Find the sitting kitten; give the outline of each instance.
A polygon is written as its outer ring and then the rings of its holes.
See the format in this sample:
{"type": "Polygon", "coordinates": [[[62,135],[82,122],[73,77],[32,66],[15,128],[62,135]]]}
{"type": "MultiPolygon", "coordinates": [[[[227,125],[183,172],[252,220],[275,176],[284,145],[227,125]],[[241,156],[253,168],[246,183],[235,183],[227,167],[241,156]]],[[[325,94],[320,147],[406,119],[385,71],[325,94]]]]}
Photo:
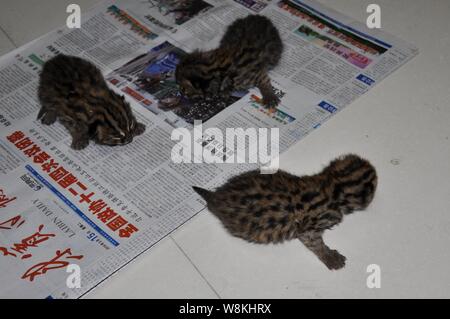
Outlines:
{"type": "Polygon", "coordinates": [[[231,234],[251,242],[260,243],[276,243],[297,238],[308,248],[330,269],[338,269],[344,267],[346,258],[337,251],[329,248],[322,239],[323,232],[340,223],[345,215],[357,210],[364,210],[373,199],[377,184],[377,175],[374,167],[367,161],[355,155],[346,155],[333,161],[320,173],[315,175],[299,177],[280,171],[272,175],[262,174],[258,171],[251,171],[235,177],[213,192],[196,187],[193,189],[206,200],[208,209],[218,217],[231,234]]]}
{"type": "Polygon", "coordinates": [[[243,91],[255,86],[259,88],[263,97],[263,103],[268,107],[275,107],[280,101],[274,91],[268,74],[269,70],[276,66],[282,56],[283,44],[277,29],[268,18],[258,15],[249,15],[248,17],[237,20],[229,26],[217,49],[205,52],[195,51],[182,59],[176,69],[176,80],[183,94],[192,99],[206,98],[218,95],[223,97],[228,96],[234,91],[243,91]]]}
{"type": "Polygon", "coordinates": [[[90,138],[99,144],[110,145],[124,145],[130,143],[134,136],[142,134],[145,130],[145,126],[137,122],[132,113],[130,106],[123,97],[109,89],[99,69],[91,63],[78,57],[67,56],[61,54],[47,61],[44,65],[40,78],[38,93],[41,104],[41,110],[36,118],[46,125],[51,125],[58,119],[68,130],[72,137],[71,147],[76,150],[84,149],[89,143],[90,138]]]}

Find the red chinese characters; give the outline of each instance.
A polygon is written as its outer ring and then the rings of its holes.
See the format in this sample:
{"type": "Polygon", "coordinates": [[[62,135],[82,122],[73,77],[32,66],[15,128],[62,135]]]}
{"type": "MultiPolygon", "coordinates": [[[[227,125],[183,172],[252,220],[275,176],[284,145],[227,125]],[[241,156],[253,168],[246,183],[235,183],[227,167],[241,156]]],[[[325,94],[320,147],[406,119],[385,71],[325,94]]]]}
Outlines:
{"type": "Polygon", "coordinates": [[[4,222],[0,223],[0,230],[10,230],[14,228],[18,228],[24,224],[25,222],[25,220],[19,215],[18,215],[4,222]]]}
{"type": "MultiPolygon", "coordinates": [[[[30,254],[28,249],[38,247],[42,243],[57,235],[54,234],[42,232],[44,225],[40,225],[35,233],[22,239],[19,243],[14,243],[11,248],[0,247],[0,252],[5,256],[10,256],[17,258],[20,254],[22,259],[26,259],[32,257],[31,252],[30,254]]],[[[82,259],[84,255],[73,256],[70,247],[62,252],[59,250],[56,251],[56,256],[49,261],[39,263],[33,266],[25,272],[25,274],[20,278],[32,282],[36,276],[44,275],[49,270],[66,267],[70,262],[61,259],[64,257],[67,259],[82,259]]],[[[8,220],[0,223],[0,230],[8,230],[17,229],[25,223],[25,221],[20,214],[8,220]]]]}
{"type": "Polygon", "coordinates": [[[80,260],[85,256],[81,255],[72,255],[72,252],[70,248],[63,251],[57,250],[56,252],[56,256],[49,261],[39,263],[33,266],[25,272],[25,274],[20,278],[24,279],[28,279],[30,282],[34,281],[35,277],[46,274],[50,270],[62,268],[67,267],[71,262],[62,259],[73,259],[80,260]]]}
{"type": "Polygon", "coordinates": [[[18,198],[14,197],[9,197],[4,193],[3,189],[0,188],[0,208],[4,208],[8,206],[7,205],[16,199],[18,198]]]}
{"type": "Polygon", "coordinates": [[[140,231],[136,226],[130,223],[122,216],[107,205],[103,199],[96,199],[95,192],[89,191],[87,186],[85,185],[73,174],[66,168],[55,161],[55,159],[45,152],[21,131],[17,131],[6,137],[7,139],[26,155],[32,159],[34,163],[40,165],[43,172],[47,173],[51,180],[55,181],[60,187],[66,190],[81,204],[87,205],[89,211],[101,222],[112,231],[117,233],[122,238],[128,238],[134,233],[140,231]]]}
{"type": "MultiPolygon", "coordinates": [[[[28,252],[29,248],[33,248],[38,247],[40,243],[47,241],[50,237],[55,237],[55,234],[51,234],[41,233],[43,229],[44,225],[40,225],[37,232],[21,240],[22,242],[13,244],[13,246],[8,249],[4,247],[0,247],[0,252],[2,252],[4,256],[18,257],[18,255],[21,255],[21,259],[27,259],[33,256],[28,252]]],[[[13,218],[13,221],[10,220],[10,225],[17,222],[13,218]]]]}

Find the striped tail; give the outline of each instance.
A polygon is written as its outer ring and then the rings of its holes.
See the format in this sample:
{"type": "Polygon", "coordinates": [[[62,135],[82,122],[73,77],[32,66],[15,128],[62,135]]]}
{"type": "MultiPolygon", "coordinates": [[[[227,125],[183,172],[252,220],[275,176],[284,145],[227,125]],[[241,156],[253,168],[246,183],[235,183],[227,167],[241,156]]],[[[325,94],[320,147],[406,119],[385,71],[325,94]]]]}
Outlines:
{"type": "Polygon", "coordinates": [[[207,190],[199,187],[193,186],[193,190],[200,195],[203,199],[207,201],[211,199],[211,196],[213,192],[207,190]]]}

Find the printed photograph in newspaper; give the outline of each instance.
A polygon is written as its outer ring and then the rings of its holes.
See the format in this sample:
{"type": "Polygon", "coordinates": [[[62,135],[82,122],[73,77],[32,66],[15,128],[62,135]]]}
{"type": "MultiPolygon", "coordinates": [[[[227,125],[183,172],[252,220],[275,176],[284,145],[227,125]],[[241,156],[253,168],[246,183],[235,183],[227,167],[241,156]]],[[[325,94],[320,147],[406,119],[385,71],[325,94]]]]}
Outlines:
{"type": "Polygon", "coordinates": [[[189,100],[181,94],[175,80],[175,69],[180,60],[186,53],[182,50],[178,48],[167,41],[152,49],[146,54],[139,56],[120,67],[106,77],[109,82],[119,88],[126,94],[138,102],[147,109],[157,115],[163,116],[166,122],[175,127],[191,127],[196,119],[205,122],[218,113],[241,98],[246,92],[232,93],[234,94],[226,99],[217,97],[210,100],[194,101],[189,100]]]}

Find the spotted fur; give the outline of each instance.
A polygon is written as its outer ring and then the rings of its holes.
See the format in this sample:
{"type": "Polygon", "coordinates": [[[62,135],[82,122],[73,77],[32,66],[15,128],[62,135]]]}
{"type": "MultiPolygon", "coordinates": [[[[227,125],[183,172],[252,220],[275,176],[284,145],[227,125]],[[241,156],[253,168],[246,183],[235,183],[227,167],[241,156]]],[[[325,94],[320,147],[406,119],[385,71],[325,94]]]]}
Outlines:
{"type": "Polygon", "coordinates": [[[78,150],[85,148],[89,143],[89,139],[93,139],[97,143],[107,145],[123,145],[131,142],[134,136],[142,134],[145,130],[145,126],[137,122],[132,113],[130,106],[123,97],[109,89],[99,69],[91,63],[78,57],[59,55],[45,62],[40,78],[38,92],[41,108],[37,118],[45,125],[51,125],[58,119],[68,130],[72,137],[72,148],[78,150]]]}
{"type": "Polygon", "coordinates": [[[183,94],[192,99],[202,99],[217,96],[227,97],[234,91],[242,91],[257,86],[261,92],[264,104],[269,107],[274,107],[280,102],[273,89],[268,71],[277,65],[281,57],[283,49],[283,44],[278,31],[268,18],[258,15],[250,15],[245,18],[238,19],[229,26],[217,49],[206,51],[195,51],[182,59],[176,69],[176,80],[183,94]]]}
{"type": "Polygon", "coordinates": [[[274,174],[262,174],[257,170],[248,172],[232,178],[214,192],[197,187],[193,189],[206,200],[208,209],[219,218],[228,231],[233,235],[254,243],[278,243],[296,238],[300,240],[322,260],[329,269],[339,269],[345,265],[345,257],[341,255],[324,244],[322,237],[323,232],[340,223],[345,215],[357,210],[364,210],[372,200],[377,186],[377,176],[375,168],[367,161],[355,155],[345,155],[331,162],[322,172],[315,175],[298,177],[283,171],[279,171],[274,174]]]}

